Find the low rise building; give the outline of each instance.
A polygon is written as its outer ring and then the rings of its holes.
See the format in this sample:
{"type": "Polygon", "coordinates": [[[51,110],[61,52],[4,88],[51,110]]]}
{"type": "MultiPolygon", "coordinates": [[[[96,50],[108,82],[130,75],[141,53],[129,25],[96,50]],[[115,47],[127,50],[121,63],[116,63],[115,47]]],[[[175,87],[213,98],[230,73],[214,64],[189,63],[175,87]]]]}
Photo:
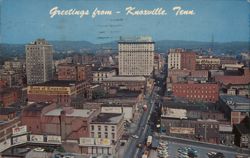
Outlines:
{"type": "Polygon", "coordinates": [[[51,80],[53,81],[48,81],[44,83],[41,83],[28,86],[27,95],[28,93],[28,101],[31,102],[53,102],[64,105],[70,105],[72,98],[79,96],[83,96],[86,92],[86,87],[87,89],[88,84],[87,82],[71,81],[60,80],[56,81],[57,80],[51,80]]]}
{"type": "Polygon", "coordinates": [[[106,113],[100,113],[100,114],[93,118],[91,122],[90,123],[90,136],[94,138],[106,138],[111,140],[112,144],[114,144],[115,145],[121,138],[123,134],[124,130],[124,114],[106,113]]]}
{"type": "Polygon", "coordinates": [[[58,79],[61,80],[68,80],[73,81],[71,80],[78,81],[83,81],[87,80],[91,81],[92,78],[91,65],[84,65],[69,63],[58,64],[58,79]]]}
{"type": "Polygon", "coordinates": [[[219,107],[222,112],[224,112],[225,116],[229,119],[230,119],[231,125],[235,124],[239,124],[245,117],[249,115],[250,111],[250,99],[246,98],[247,97],[237,96],[225,95],[221,95],[219,101],[220,107],[219,107]]]}
{"type": "Polygon", "coordinates": [[[120,114],[124,114],[124,119],[127,120],[131,120],[135,117],[134,116],[136,109],[136,104],[130,103],[131,104],[126,103],[128,104],[103,104],[101,107],[101,113],[105,113],[120,114]]]}
{"type": "Polygon", "coordinates": [[[16,118],[16,109],[14,108],[0,108],[0,120],[3,121],[8,121],[13,119],[16,118]]]}
{"type": "Polygon", "coordinates": [[[221,67],[220,58],[209,56],[210,57],[206,56],[198,56],[200,57],[196,58],[196,69],[199,70],[216,70],[220,68],[221,67]]]}
{"type": "Polygon", "coordinates": [[[235,144],[240,147],[246,148],[250,148],[250,120],[249,116],[247,117],[243,120],[242,121],[241,123],[234,125],[234,130],[233,130],[235,134],[235,144]]]}
{"type": "Polygon", "coordinates": [[[123,89],[127,89],[133,91],[144,91],[146,83],[146,79],[145,77],[137,76],[136,77],[132,76],[117,76],[113,77],[107,78],[102,81],[104,86],[106,90],[109,90],[111,87],[116,88],[123,89]]]}
{"type": "Polygon", "coordinates": [[[115,76],[116,76],[117,72],[116,74],[116,70],[115,68],[105,67],[101,67],[99,68],[95,68],[92,70],[93,74],[93,82],[97,83],[101,83],[104,79],[109,78],[115,76]]]}
{"type": "Polygon", "coordinates": [[[193,101],[212,102],[217,102],[219,98],[219,85],[215,83],[199,83],[189,82],[187,83],[174,83],[172,88],[174,97],[178,97],[181,98],[186,99],[189,101],[193,101]]]}
{"type": "Polygon", "coordinates": [[[164,109],[161,116],[161,127],[162,131],[166,132],[166,134],[171,136],[185,138],[202,141],[213,143],[218,143],[219,141],[219,121],[210,119],[200,119],[188,118],[187,111],[186,109],[185,109],[164,108],[164,109]]]}
{"type": "Polygon", "coordinates": [[[62,140],[77,140],[81,137],[89,137],[89,124],[91,120],[96,114],[97,111],[93,110],[78,109],[74,109],[70,107],[58,107],[55,103],[51,104],[47,103],[34,103],[29,106],[23,110],[21,117],[22,123],[23,125],[27,125],[27,129],[34,134],[40,134],[45,135],[43,134],[51,135],[60,136],[62,140]]]}
{"type": "Polygon", "coordinates": [[[6,107],[10,106],[10,105],[15,103],[20,100],[21,94],[21,90],[16,88],[6,88],[0,91],[0,107],[2,103],[2,107],[6,107]]]}
{"type": "Polygon", "coordinates": [[[17,117],[13,119],[8,121],[0,121],[0,152],[1,150],[1,143],[4,142],[11,137],[12,133],[12,128],[14,128],[20,126],[21,124],[20,118],[17,117]]]}

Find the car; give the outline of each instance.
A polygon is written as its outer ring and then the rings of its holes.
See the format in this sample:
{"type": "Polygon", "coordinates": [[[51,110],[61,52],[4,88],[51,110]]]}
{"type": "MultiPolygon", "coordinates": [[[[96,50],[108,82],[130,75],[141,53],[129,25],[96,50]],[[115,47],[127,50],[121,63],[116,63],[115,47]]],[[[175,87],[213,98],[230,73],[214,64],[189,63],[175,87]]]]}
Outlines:
{"type": "Polygon", "coordinates": [[[225,158],[224,154],[220,152],[216,153],[217,154],[213,157],[218,158],[225,158]]]}
{"type": "Polygon", "coordinates": [[[138,148],[142,148],[142,144],[140,143],[138,144],[137,145],[138,148]]]}
{"type": "Polygon", "coordinates": [[[136,135],[132,135],[132,138],[134,138],[138,139],[140,137],[136,135]]]}
{"type": "Polygon", "coordinates": [[[42,152],[46,149],[40,148],[42,147],[39,147],[32,149],[37,152],[42,152]]]}

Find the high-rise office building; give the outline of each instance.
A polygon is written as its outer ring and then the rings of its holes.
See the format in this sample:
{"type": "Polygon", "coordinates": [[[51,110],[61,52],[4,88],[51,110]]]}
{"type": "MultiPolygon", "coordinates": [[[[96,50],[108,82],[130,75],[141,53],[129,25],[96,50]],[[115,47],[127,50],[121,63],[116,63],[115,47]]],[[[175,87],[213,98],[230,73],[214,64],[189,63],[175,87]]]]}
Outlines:
{"type": "Polygon", "coordinates": [[[45,39],[37,39],[37,40],[25,46],[26,56],[26,68],[27,80],[27,84],[32,85],[30,84],[42,83],[51,80],[53,77],[53,72],[52,68],[53,64],[52,65],[53,59],[53,46],[49,44],[48,43],[45,39]]]}
{"type": "Polygon", "coordinates": [[[122,37],[118,43],[119,59],[119,75],[130,76],[148,76],[152,73],[154,65],[154,45],[155,43],[153,42],[151,37],[139,37],[135,38],[130,38],[123,39],[122,37]]]}

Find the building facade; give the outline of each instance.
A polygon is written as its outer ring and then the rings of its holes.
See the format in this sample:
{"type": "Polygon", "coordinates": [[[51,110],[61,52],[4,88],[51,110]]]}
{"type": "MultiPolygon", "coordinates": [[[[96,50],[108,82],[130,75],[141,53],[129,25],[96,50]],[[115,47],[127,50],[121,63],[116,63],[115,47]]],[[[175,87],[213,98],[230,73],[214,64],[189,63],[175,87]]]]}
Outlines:
{"type": "Polygon", "coordinates": [[[141,77],[137,76],[135,77],[123,76],[117,76],[113,77],[107,78],[102,81],[103,84],[105,89],[108,90],[111,88],[125,89],[133,91],[143,91],[145,88],[146,83],[146,79],[145,77],[141,77]]]}
{"type": "Polygon", "coordinates": [[[100,114],[93,118],[90,124],[90,137],[97,138],[106,138],[111,140],[112,142],[112,144],[116,144],[120,139],[121,138],[124,131],[124,114],[105,113],[100,113],[100,114]]]}
{"type": "Polygon", "coordinates": [[[37,84],[36,84],[29,86],[27,91],[28,99],[29,102],[53,102],[58,103],[64,105],[70,105],[73,98],[77,97],[78,96],[82,96],[82,98],[85,94],[87,86],[87,82],[67,81],[57,80],[59,81],[52,81],[54,80],[43,83],[37,84]]]}
{"type": "Polygon", "coordinates": [[[42,83],[51,80],[53,77],[53,47],[48,42],[43,39],[37,39],[36,41],[25,46],[26,56],[26,66],[27,80],[27,84],[31,84],[42,83]]]}
{"type": "Polygon", "coordinates": [[[72,64],[66,63],[68,64],[59,64],[58,67],[58,80],[71,80],[78,81],[91,80],[92,76],[91,71],[91,65],[84,65],[76,64],[72,64]]]}
{"type": "Polygon", "coordinates": [[[122,39],[118,42],[119,62],[119,75],[134,76],[148,76],[152,73],[154,65],[154,44],[155,44],[150,37],[139,37],[141,38],[133,39],[122,39]]]}
{"type": "Polygon", "coordinates": [[[168,54],[168,69],[181,69],[181,52],[184,52],[184,49],[170,49],[169,53],[168,54]]]}
{"type": "Polygon", "coordinates": [[[198,56],[200,57],[196,58],[196,69],[199,70],[218,70],[220,68],[221,64],[220,59],[215,57],[209,56],[211,57],[202,56],[198,56]]]}
{"type": "Polygon", "coordinates": [[[194,70],[195,70],[196,66],[196,53],[194,52],[182,52],[181,55],[181,69],[194,70]]]}
{"type": "Polygon", "coordinates": [[[219,98],[219,85],[215,83],[174,83],[173,86],[173,92],[174,96],[186,99],[190,101],[195,101],[212,102],[217,102],[219,98]]]}
{"type": "Polygon", "coordinates": [[[97,83],[101,83],[104,79],[109,78],[115,76],[116,76],[116,70],[113,68],[105,67],[101,68],[103,67],[95,69],[93,71],[93,82],[97,83]]]}
{"type": "Polygon", "coordinates": [[[96,111],[94,110],[78,109],[74,109],[70,107],[59,107],[55,104],[46,103],[40,102],[42,103],[34,103],[24,109],[22,113],[21,120],[22,124],[27,125],[27,129],[34,134],[44,134],[57,136],[61,136],[62,140],[76,140],[82,137],[89,137],[89,123],[94,116],[96,111]]]}

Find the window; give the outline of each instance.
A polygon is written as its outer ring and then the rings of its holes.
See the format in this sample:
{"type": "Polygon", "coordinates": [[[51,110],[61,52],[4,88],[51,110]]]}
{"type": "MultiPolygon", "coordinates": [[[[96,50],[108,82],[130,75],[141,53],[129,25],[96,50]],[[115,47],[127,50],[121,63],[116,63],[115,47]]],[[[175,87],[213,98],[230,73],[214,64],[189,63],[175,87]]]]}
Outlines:
{"type": "Polygon", "coordinates": [[[112,131],[115,131],[115,126],[112,126],[112,131]]]}
{"type": "Polygon", "coordinates": [[[91,137],[94,137],[94,132],[91,132],[91,137]]]}
{"type": "Polygon", "coordinates": [[[98,126],[98,131],[101,131],[101,126],[98,126]]]}
{"type": "Polygon", "coordinates": [[[115,133],[112,133],[112,139],[115,139],[115,133]]]}
{"type": "Polygon", "coordinates": [[[109,133],[105,132],[105,138],[108,138],[108,134],[109,133]]]}
{"type": "Polygon", "coordinates": [[[108,131],[108,126],[105,126],[105,131],[108,131]]]}
{"type": "Polygon", "coordinates": [[[98,132],[98,138],[101,138],[101,132],[98,132]]]}

